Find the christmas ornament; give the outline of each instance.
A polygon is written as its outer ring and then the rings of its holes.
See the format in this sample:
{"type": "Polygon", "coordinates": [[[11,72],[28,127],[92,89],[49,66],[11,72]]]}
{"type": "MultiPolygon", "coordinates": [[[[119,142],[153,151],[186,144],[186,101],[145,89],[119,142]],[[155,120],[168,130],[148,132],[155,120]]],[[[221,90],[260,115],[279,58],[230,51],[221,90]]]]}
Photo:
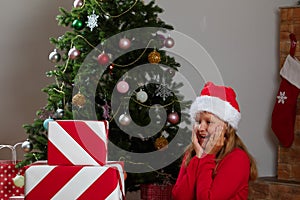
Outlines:
{"type": "MultiPolygon", "coordinates": [[[[28,140],[24,141],[21,146],[21,147],[23,150],[23,151],[27,153],[32,151],[33,148],[33,144],[28,140]]],[[[48,125],[47,126],[48,128],[48,125]]]]}
{"type": "Polygon", "coordinates": [[[55,117],[59,119],[61,119],[64,115],[64,110],[59,108],[59,109],[56,110],[55,117]]]}
{"type": "Polygon", "coordinates": [[[119,123],[124,126],[126,126],[130,124],[132,120],[131,121],[131,117],[127,114],[125,113],[121,115],[120,115],[119,119],[119,123]]]}
{"type": "Polygon", "coordinates": [[[43,126],[45,129],[46,130],[48,130],[48,125],[50,121],[55,121],[51,118],[49,118],[45,120],[44,119],[43,126]]]}
{"type": "Polygon", "coordinates": [[[153,64],[156,64],[160,62],[161,60],[160,53],[155,50],[151,52],[148,56],[148,61],[153,64]]]}
{"type": "Polygon", "coordinates": [[[68,57],[73,60],[77,59],[80,55],[80,51],[78,50],[74,47],[73,47],[69,50],[68,55],[68,57]]]}
{"type": "Polygon", "coordinates": [[[155,140],[155,141],[154,145],[157,150],[162,150],[160,149],[166,148],[169,143],[167,139],[165,137],[161,136],[159,137],[155,140]]]}
{"type": "Polygon", "coordinates": [[[94,31],[92,30],[96,27],[98,27],[97,21],[99,17],[100,16],[96,15],[94,9],[93,12],[91,15],[87,16],[88,17],[88,21],[86,23],[88,28],[89,26],[90,30],[90,31],[94,31]]]}
{"type": "Polygon", "coordinates": [[[56,63],[60,61],[61,57],[61,56],[57,51],[55,48],[54,51],[49,54],[49,57],[48,57],[51,62],[56,63]]]}
{"type": "Polygon", "coordinates": [[[169,37],[165,39],[164,42],[164,46],[168,48],[172,48],[175,44],[175,42],[173,38],[169,37]]]}
{"type": "Polygon", "coordinates": [[[117,91],[120,93],[124,93],[128,92],[129,88],[129,84],[125,81],[124,80],[120,81],[117,85],[117,91]]]}
{"type": "Polygon", "coordinates": [[[165,84],[165,80],[163,77],[162,82],[163,83],[158,86],[156,92],[155,90],[156,96],[162,97],[163,99],[163,101],[165,101],[167,97],[168,97],[172,95],[172,91],[168,89],[166,82],[165,84]]]}
{"type": "Polygon", "coordinates": [[[299,61],[294,59],[292,56],[288,55],[285,61],[283,66],[280,71],[280,74],[282,78],[281,81],[276,98],[276,101],[273,109],[272,116],[272,120],[271,127],[274,133],[283,147],[290,147],[294,140],[294,129],[296,117],[297,107],[297,100],[299,95],[300,89],[300,65],[299,61]]]}
{"type": "Polygon", "coordinates": [[[75,19],[72,24],[72,27],[77,30],[81,30],[83,27],[83,22],[79,19],[75,19]]]}
{"type": "Polygon", "coordinates": [[[101,65],[107,65],[109,63],[110,59],[109,55],[104,52],[102,52],[97,58],[98,63],[101,65]]]}
{"type": "Polygon", "coordinates": [[[144,91],[143,91],[141,88],[139,92],[137,92],[136,96],[137,100],[141,102],[142,103],[146,102],[148,98],[148,94],[144,91]]]}
{"type": "Polygon", "coordinates": [[[73,3],[73,7],[75,8],[79,8],[83,6],[83,0],[75,0],[73,3]]]}
{"type": "Polygon", "coordinates": [[[72,104],[76,106],[81,107],[85,105],[86,101],[86,99],[84,95],[83,96],[80,92],[78,93],[77,94],[73,96],[72,100],[72,104]]]}
{"type": "Polygon", "coordinates": [[[126,38],[121,38],[123,39],[120,39],[119,43],[119,47],[122,49],[126,50],[126,49],[130,48],[131,44],[131,41],[130,40],[126,38]]]}
{"type": "Polygon", "coordinates": [[[168,122],[169,122],[174,125],[175,123],[176,125],[179,121],[179,116],[177,112],[173,112],[167,115],[169,116],[167,118],[168,122]]]}
{"type": "Polygon", "coordinates": [[[23,187],[24,185],[24,181],[25,179],[23,178],[25,177],[19,174],[18,174],[13,178],[12,178],[14,185],[18,187],[23,187]]]}

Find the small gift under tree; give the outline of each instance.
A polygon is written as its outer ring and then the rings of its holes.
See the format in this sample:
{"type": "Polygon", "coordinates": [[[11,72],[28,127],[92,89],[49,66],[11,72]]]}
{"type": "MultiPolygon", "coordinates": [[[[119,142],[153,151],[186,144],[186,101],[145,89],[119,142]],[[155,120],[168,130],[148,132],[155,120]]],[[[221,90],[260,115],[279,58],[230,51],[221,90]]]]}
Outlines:
{"type": "Polygon", "coordinates": [[[17,143],[14,145],[10,145],[6,144],[0,145],[0,150],[9,149],[9,150],[11,154],[11,159],[7,160],[7,159],[0,160],[0,199],[3,200],[7,200],[11,198],[9,197],[15,197],[20,195],[24,195],[24,168],[16,168],[17,158],[16,148],[20,145],[25,152],[31,150],[32,146],[26,141],[22,143],[17,143]]]}

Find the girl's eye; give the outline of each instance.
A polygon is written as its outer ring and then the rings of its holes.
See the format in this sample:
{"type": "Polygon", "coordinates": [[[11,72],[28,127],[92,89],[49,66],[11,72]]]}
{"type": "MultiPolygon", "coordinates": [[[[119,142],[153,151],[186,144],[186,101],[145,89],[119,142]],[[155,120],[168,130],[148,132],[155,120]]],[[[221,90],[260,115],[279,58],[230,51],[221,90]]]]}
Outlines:
{"type": "Polygon", "coordinates": [[[216,122],[212,120],[208,120],[205,122],[209,125],[210,124],[214,124],[216,122]]]}

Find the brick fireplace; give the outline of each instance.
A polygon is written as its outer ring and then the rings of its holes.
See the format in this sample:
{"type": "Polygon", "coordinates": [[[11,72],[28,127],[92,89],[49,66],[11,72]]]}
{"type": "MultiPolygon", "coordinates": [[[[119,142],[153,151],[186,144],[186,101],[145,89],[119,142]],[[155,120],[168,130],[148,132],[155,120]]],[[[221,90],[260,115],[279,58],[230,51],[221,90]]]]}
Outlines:
{"type": "MultiPolygon", "coordinates": [[[[285,148],[279,145],[277,155],[277,177],[261,177],[256,181],[250,184],[249,193],[249,200],[278,200],[282,199],[287,200],[300,200],[300,96],[298,96],[297,107],[297,112],[295,125],[294,132],[295,136],[294,141],[291,147],[285,148]]],[[[298,40],[295,55],[300,61],[300,7],[283,7],[279,8],[280,20],[279,38],[280,40],[280,62],[279,71],[281,67],[282,67],[286,57],[289,53],[290,49],[290,40],[289,36],[293,32],[298,40]]]]}

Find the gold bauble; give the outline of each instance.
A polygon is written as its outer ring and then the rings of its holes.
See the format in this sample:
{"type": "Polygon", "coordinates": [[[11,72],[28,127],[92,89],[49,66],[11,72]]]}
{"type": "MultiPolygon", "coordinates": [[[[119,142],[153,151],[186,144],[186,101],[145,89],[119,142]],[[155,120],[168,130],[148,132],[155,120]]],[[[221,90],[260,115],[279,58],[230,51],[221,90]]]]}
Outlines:
{"type": "Polygon", "coordinates": [[[167,147],[167,146],[169,143],[167,139],[165,137],[161,136],[162,137],[157,138],[155,141],[154,145],[157,150],[160,150],[166,147],[167,147]]]}
{"type": "Polygon", "coordinates": [[[148,61],[153,64],[156,64],[160,62],[161,60],[161,58],[160,53],[155,50],[151,52],[148,56],[148,61]]]}
{"type": "Polygon", "coordinates": [[[72,100],[72,104],[76,106],[81,107],[85,105],[86,101],[86,100],[85,96],[80,93],[77,93],[77,94],[73,96],[72,100]]]}

